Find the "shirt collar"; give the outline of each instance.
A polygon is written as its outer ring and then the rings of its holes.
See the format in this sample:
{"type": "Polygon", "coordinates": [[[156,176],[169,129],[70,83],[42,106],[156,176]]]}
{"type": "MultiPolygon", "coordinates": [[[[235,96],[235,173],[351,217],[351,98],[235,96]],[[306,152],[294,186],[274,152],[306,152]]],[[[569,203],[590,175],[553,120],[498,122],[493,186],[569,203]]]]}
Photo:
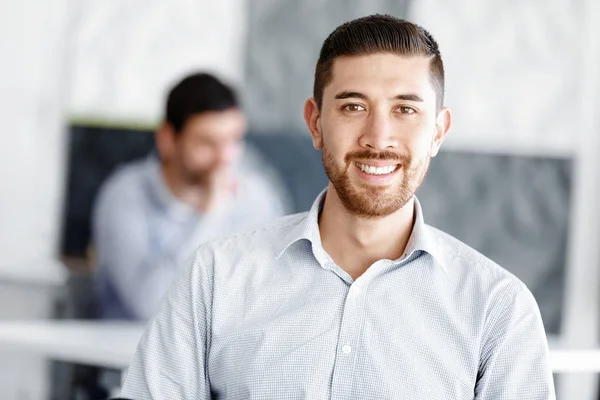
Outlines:
{"type": "Polygon", "coordinates": [[[404,255],[410,257],[415,251],[422,251],[432,256],[440,267],[447,273],[447,266],[445,262],[445,258],[443,252],[443,248],[438,242],[435,230],[425,223],[421,206],[417,196],[414,197],[415,219],[411,235],[405,249],[404,255]]]}
{"type": "MultiPolygon", "coordinates": [[[[320,264],[324,266],[329,257],[322,246],[318,223],[319,216],[323,206],[327,190],[326,188],[318,195],[311,208],[304,218],[292,229],[283,237],[281,249],[278,253],[277,258],[281,257],[286,250],[295,243],[303,240],[307,240],[311,243],[313,252],[320,264]]],[[[432,228],[425,224],[420,203],[415,195],[414,201],[415,213],[415,220],[412,232],[406,247],[403,258],[410,257],[415,251],[422,251],[427,253],[433,257],[438,265],[446,272],[447,272],[443,249],[438,242],[435,232],[432,228]]]]}
{"type": "Polygon", "coordinates": [[[323,206],[326,195],[327,189],[320,192],[309,211],[301,221],[283,237],[281,249],[278,253],[277,258],[281,257],[286,250],[295,243],[303,240],[307,240],[311,243],[313,252],[315,256],[321,265],[324,265],[329,257],[323,249],[318,224],[319,216],[323,206]]]}

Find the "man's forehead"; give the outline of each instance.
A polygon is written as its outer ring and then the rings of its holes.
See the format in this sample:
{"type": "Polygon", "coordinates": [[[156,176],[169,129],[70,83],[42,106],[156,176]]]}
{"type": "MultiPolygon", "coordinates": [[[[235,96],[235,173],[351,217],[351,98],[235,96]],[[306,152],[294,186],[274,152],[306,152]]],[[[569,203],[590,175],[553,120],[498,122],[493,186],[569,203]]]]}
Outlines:
{"type": "Polygon", "coordinates": [[[424,56],[405,56],[388,53],[378,53],[366,55],[337,57],[334,61],[332,71],[332,78],[328,85],[329,95],[335,96],[335,92],[342,90],[363,91],[368,90],[403,91],[419,92],[425,98],[435,95],[430,78],[430,60],[424,56]]]}
{"type": "Polygon", "coordinates": [[[212,111],[194,115],[189,118],[186,124],[185,128],[189,131],[196,135],[214,135],[218,136],[223,134],[223,132],[234,132],[245,129],[245,116],[240,110],[232,109],[233,110],[217,111],[212,111]]]}

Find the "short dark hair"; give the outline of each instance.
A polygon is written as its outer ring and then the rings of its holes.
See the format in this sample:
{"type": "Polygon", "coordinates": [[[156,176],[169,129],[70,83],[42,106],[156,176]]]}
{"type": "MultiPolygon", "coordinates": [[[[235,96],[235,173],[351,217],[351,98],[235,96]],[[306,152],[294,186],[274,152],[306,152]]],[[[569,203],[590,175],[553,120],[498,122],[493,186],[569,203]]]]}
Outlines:
{"type": "Polygon", "coordinates": [[[430,58],[430,68],[431,82],[436,92],[436,101],[438,110],[442,107],[444,95],[444,67],[438,45],[430,33],[418,25],[402,19],[387,15],[376,14],[346,22],[335,29],[324,41],[316,67],[313,92],[313,96],[320,110],[321,107],[324,89],[331,81],[334,60],[338,57],[364,55],[379,53],[391,53],[410,56],[419,55],[430,58]]]}
{"type": "Polygon", "coordinates": [[[216,77],[207,73],[197,73],[188,76],[183,79],[170,90],[167,99],[165,121],[170,123],[176,132],[180,132],[189,118],[194,115],[206,112],[219,111],[225,111],[231,109],[239,108],[237,96],[234,90],[216,77]]]}

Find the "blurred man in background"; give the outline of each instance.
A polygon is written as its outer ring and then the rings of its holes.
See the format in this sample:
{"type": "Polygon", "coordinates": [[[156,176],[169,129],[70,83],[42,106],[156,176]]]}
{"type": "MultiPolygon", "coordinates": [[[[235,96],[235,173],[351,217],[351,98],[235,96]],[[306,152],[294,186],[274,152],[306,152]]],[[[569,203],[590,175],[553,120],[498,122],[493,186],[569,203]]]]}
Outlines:
{"type": "Polygon", "coordinates": [[[94,209],[93,222],[94,249],[96,260],[95,278],[101,317],[107,319],[145,320],[151,317],[159,301],[182,262],[204,241],[237,231],[243,230],[285,214],[286,206],[285,196],[275,177],[255,153],[243,148],[246,120],[233,90],[215,77],[205,73],[187,76],[171,90],[167,100],[165,120],[156,132],[156,151],[144,159],[119,168],[102,187],[94,209]]]}

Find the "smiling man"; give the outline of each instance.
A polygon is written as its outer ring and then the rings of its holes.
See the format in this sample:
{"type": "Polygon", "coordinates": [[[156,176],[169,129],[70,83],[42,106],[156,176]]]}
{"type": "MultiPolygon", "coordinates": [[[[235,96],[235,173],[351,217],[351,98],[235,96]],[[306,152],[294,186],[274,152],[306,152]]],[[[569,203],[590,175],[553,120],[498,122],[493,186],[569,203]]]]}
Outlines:
{"type": "Polygon", "coordinates": [[[123,395],[136,399],[399,399],[444,400],[451,399],[536,400],[555,399],[546,339],[538,307],[529,290],[517,278],[456,239],[426,224],[415,194],[425,177],[431,158],[436,155],[451,125],[451,112],[443,106],[444,80],[443,64],[436,42],[423,28],[394,17],[376,15],[342,24],[325,40],[316,66],[314,96],[305,103],[304,114],[315,148],[322,151],[324,167],[330,182],[308,213],[287,217],[261,229],[211,242],[199,248],[193,262],[168,294],[140,343],[124,384],[123,395]]]}

